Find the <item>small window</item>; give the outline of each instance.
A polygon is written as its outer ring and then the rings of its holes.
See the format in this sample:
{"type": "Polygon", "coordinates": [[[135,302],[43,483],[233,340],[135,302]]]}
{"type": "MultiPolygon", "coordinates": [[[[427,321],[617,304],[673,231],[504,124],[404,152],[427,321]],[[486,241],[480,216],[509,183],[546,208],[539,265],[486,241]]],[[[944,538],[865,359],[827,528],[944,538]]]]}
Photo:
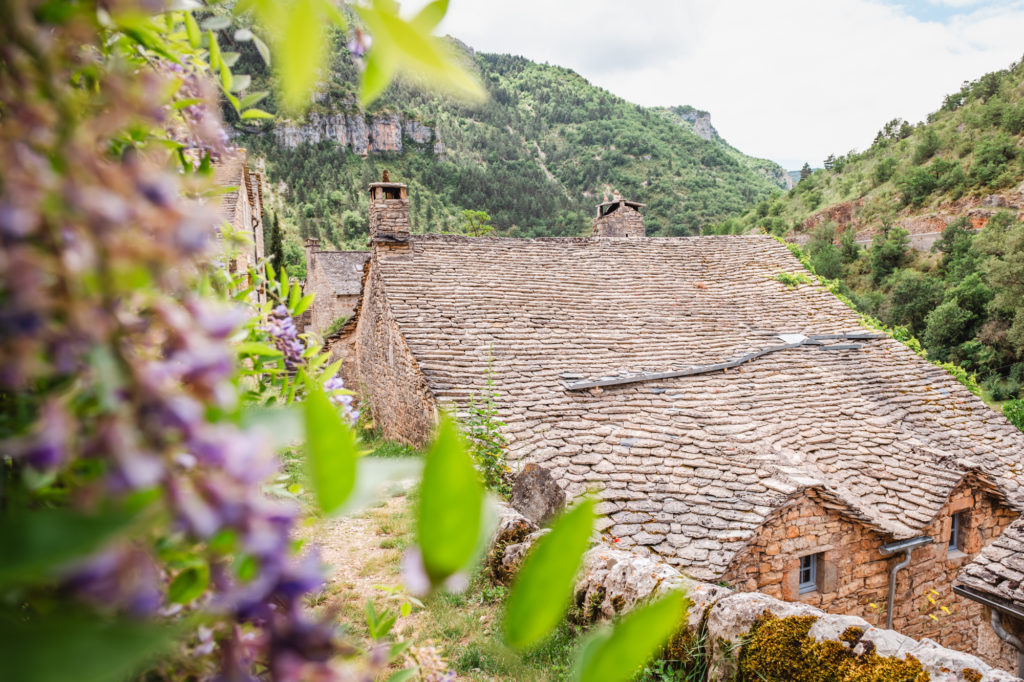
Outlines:
{"type": "Polygon", "coordinates": [[[948,545],[948,550],[961,550],[962,544],[964,525],[964,512],[957,512],[952,515],[951,520],[951,526],[948,545]]]}
{"type": "Polygon", "coordinates": [[[798,590],[801,594],[817,590],[817,586],[819,555],[817,554],[804,556],[800,558],[799,580],[798,590]]]}

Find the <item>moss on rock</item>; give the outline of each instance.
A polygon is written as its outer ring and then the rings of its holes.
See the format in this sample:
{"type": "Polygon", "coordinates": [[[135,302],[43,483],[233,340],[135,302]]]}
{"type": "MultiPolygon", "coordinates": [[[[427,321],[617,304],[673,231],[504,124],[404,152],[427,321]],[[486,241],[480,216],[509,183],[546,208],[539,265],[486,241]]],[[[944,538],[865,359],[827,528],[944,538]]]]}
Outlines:
{"type": "Polygon", "coordinates": [[[931,678],[917,659],[907,654],[905,659],[878,656],[873,647],[860,656],[853,653],[853,648],[864,632],[857,628],[848,628],[840,637],[841,641],[817,641],[807,635],[817,618],[813,616],[795,616],[780,618],[767,612],[759,616],[739,652],[740,680],[764,682],[927,682],[931,678]]]}

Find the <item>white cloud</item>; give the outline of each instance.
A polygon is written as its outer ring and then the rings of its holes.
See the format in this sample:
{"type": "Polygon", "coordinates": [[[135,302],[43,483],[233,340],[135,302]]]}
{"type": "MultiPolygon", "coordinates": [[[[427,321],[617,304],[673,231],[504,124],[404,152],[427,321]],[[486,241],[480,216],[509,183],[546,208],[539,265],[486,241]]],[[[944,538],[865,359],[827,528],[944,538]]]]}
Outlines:
{"type": "MultiPolygon", "coordinates": [[[[710,111],[720,133],[740,150],[797,168],[806,160],[817,166],[826,155],[866,147],[884,122],[898,116],[917,122],[939,107],[944,95],[956,90],[961,82],[1009,65],[1024,52],[1024,8],[1017,2],[999,6],[986,5],[956,12],[944,21],[917,19],[901,7],[870,0],[788,0],[776,3],[753,0],[679,2],[600,0],[453,0],[442,29],[482,51],[511,53],[572,68],[592,82],[632,102],[648,105],[690,104],[710,111]]],[[[966,3],[962,0],[937,0],[946,3],[966,3]]]]}

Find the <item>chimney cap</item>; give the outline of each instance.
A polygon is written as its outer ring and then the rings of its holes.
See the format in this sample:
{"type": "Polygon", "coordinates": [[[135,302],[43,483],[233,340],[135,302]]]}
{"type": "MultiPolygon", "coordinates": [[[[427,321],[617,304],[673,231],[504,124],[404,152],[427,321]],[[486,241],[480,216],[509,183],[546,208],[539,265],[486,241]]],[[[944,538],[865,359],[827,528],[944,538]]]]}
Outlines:
{"type": "Polygon", "coordinates": [[[368,187],[371,188],[381,187],[388,188],[407,188],[407,184],[392,182],[376,182],[368,184],[368,187]]]}
{"type": "Polygon", "coordinates": [[[631,207],[635,209],[641,208],[646,206],[646,204],[619,198],[609,201],[605,201],[599,204],[598,203],[598,207],[602,207],[620,203],[631,207]]]}

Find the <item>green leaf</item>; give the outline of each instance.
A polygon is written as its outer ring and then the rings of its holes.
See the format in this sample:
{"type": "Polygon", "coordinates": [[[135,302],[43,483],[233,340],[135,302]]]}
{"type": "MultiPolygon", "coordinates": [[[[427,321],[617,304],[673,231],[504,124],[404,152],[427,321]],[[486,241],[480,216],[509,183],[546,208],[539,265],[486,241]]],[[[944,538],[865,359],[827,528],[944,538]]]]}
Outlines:
{"type": "Polygon", "coordinates": [[[191,13],[192,12],[184,12],[184,20],[187,37],[192,48],[198,48],[201,43],[201,33],[198,25],[191,13]]]}
{"type": "Polygon", "coordinates": [[[234,75],[231,87],[231,92],[240,92],[248,88],[251,83],[251,78],[248,74],[234,75]]]}
{"type": "Polygon", "coordinates": [[[382,50],[371,47],[365,58],[365,66],[360,87],[359,99],[361,106],[366,107],[375,100],[387,89],[395,75],[397,67],[395,60],[382,50]]]}
{"type": "Polygon", "coordinates": [[[433,31],[444,17],[447,11],[448,5],[448,0],[436,0],[423,7],[410,23],[419,30],[425,33],[429,33],[433,31]]]}
{"type": "Polygon", "coordinates": [[[364,106],[372,100],[368,95],[381,90],[382,75],[393,76],[396,70],[428,81],[432,87],[447,91],[460,98],[479,101],[487,96],[478,79],[463,68],[454,50],[441,40],[430,35],[428,27],[446,7],[442,5],[427,8],[411,22],[404,21],[398,14],[398,5],[390,0],[374,0],[372,6],[355,8],[375,40],[370,52],[374,54],[380,74],[370,74],[369,53],[360,99],[364,106]],[[372,85],[366,85],[367,73],[374,78],[372,85]]]}
{"type": "Polygon", "coordinates": [[[297,302],[292,310],[292,315],[296,317],[299,316],[308,309],[313,302],[315,294],[311,293],[304,296],[297,302]]]}
{"type": "Polygon", "coordinates": [[[283,357],[284,353],[280,350],[263,342],[242,342],[236,345],[237,352],[241,355],[248,355],[274,358],[283,357]]]}
{"type": "Polygon", "coordinates": [[[541,537],[525,558],[507,599],[503,622],[506,642],[515,649],[524,649],[540,641],[558,625],[566,610],[572,593],[575,577],[581,564],[582,556],[588,545],[594,522],[594,501],[588,499],[562,515],[552,526],[551,532],[541,537]]]}
{"type": "Polygon", "coordinates": [[[185,98],[187,99],[178,100],[172,103],[172,108],[176,110],[181,110],[190,106],[201,103],[203,101],[202,98],[185,98]]]}
{"type": "Polygon", "coordinates": [[[89,555],[135,522],[136,516],[119,510],[92,516],[66,509],[41,509],[33,512],[0,514],[0,586],[13,583],[36,583],[47,580],[58,569],[75,559],[89,555]]]}
{"type": "Polygon", "coordinates": [[[215,35],[212,31],[208,31],[207,35],[209,47],[209,63],[212,70],[216,70],[220,69],[221,65],[220,49],[215,35]]]}
{"type": "MultiPolygon", "coordinates": [[[[267,91],[258,91],[248,94],[242,98],[240,103],[242,108],[246,109],[254,106],[264,99],[270,93],[267,91]]],[[[273,275],[271,275],[271,279],[273,279],[273,275]]]]}
{"type": "Polygon", "coordinates": [[[307,396],[305,404],[306,448],[307,467],[310,484],[321,511],[329,514],[339,509],[354,489],[356,482],[358,447],[355,432],[339,415],[337,410],[320,386],[315,381],[307,380],[307,396]]]}
{"type": "Polygon", "coordinates": [[[220,78],[222,86],[225,92],[231,92],[233,84],[233,76],[229,66],[222,59],[220,69],[220,78]]]}
{"type": "Polygon", "coordinates": [[[418,668],[405,668],[407,669],[400,670],[392,674],[387,680],[387,682],[406,682],[412,679],[417,672],[418,668]]]}
{"type": "Polygon", "coordinates": [[[679,591],[670,593],[659,600],[632,611],[620,620],[612,629],[597,633],[582,649],[576,669],[578,682],[613,682],[631,680],[639,666],[643,665],[669,638],[679,628],[685,617],[686,598],[679,591]]]}
{"type": "Polygon", "coordinates": [[[230,27],[230,21],[227,17],[219,16],[210,16],[203,20],[202,25],[203,29],[211,31],[217,31],[230,27]]]}
{"type": "Polygon", "coordinates": [[[7,614],[0,615],[0,680],[41,682],[119,682],[134,678],[142,666],[172,645],[179,629],[135,620],[107,621],[95,614],[70,614],[61,609],[49,615],[32,617],[7,614]]]}
{"type": "Polygon", "coordinates": [[[319,13],[317,0],[295,0],[286,16],[282,35],[277,45],[276,55],[282,80],[282,103],[285,110],[292,113],[303,111],[308,105],[319,75],[320,68],[324,65],[327,52],[327,42],[325,28],[319,13]]]}
{"type": "Polygon", "coordinates": [[[266,66],[270,67],[272,62],[271,53],[269,48],[264,41],[257,36],[253,34],[253,42],[266,66]]]}
{"type": "Polygon", "coordinates": [[[257,119],[273,119],[275,115],[259,109],[251,108],[246,110],[241,114],[241,118],[246,120],[257,119]]]}
{"type": "Polygon", "coordinates": [[[441,420],[438,434],[426,457],[422,482],[417,522],[418,540],[427,574],[436,585],[464,567],[474,554],[480,532],[484,491],[471,459],[452,419],[444,415],[441,420]]]}
{"type": "Polygon", "coordinates": [[[168,590],[168,599],[173,603],[187,604],[204,593],[209,583],[209,568],[207,564],[203,563],[190,567],[180,572],[171,583],[168,590]]]}
{"type": "Polygon", "coordinates": [[[221,58],[223,63],[230,67],[234,67],[241,55],[239,52],[232,51],[228,52],[221,52],[221,58]]]}

